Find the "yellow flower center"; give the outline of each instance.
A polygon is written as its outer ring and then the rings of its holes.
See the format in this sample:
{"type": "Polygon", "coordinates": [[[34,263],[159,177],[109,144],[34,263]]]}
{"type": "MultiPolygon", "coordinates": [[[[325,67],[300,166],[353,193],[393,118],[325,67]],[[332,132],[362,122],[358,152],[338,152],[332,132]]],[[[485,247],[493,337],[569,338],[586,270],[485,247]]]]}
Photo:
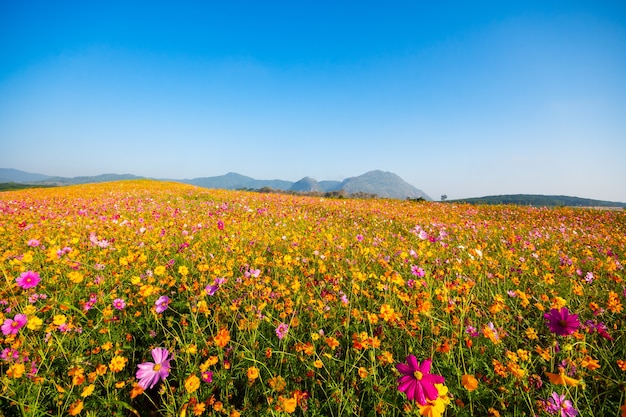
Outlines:
{"type": "Polygon", "coordinates": [[[153,366],[153,371],[157,371],[157,372],[161,369],[162,365],[158,363],[153,366]]]}
{"type": "Polygon", "coordinates": [[[422,379],[423,377],[423,373],[419,371],[415,371],[413,374],[413,375],[418,381],[422,379]]]}

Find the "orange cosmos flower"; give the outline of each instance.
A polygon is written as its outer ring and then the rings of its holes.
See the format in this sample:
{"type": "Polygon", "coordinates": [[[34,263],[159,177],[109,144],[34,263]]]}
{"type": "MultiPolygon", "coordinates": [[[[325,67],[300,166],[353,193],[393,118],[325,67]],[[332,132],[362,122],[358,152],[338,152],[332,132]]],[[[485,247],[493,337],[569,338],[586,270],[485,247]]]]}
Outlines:
{"type": "Polygon", "coordinates": [[[595,370],[600,368],[601,367],[597,359],[593,359],[592,357],[588,356],[587,356],[581,361],[581,366],[585,367],[590,370],[595,370]]]}
{"type": "Polygon", "coordinates": [[[333,337],[328,337],[324,339],[326,340],[325,341],[329,347],[333,350],[334,350],[339,346],[339,342],[333,337]]]}
{"type": "Polygon", "coordinates": [[[464,374],[461,381],[464,388],[467,390],[471,392],[478,388],[478,381],[473,375],[465,374],[464,374]]]}
{"type": "Polygon", "coordinates": [[[557,374],[546,372],[546,376],[547,375],[551,383],[559,385],[567,385],[574,386],[578,385],[580,381],[565,375],[565,371],[563,368],[559,368],[559,374],[557,374]]]}
{"type": "Polygon", "coordinates": [[[80,400],[76,401],[70,405],[69,411],[69,415],[74,416],[78,415],[83,409],[83,402],[80,400]]]}
{"type": "Polygon", "coordinates": [[[253,366],[247,369],[247,376],[250,381],[253,381],[259,377],[259,370],[257,367],[253,366]]]}
{"type": "Polygon", "coordinates": [[[230,334],[228,330],[229,329],[224,328],[219,330],[217,334],[214,338],[214,341],[217,346],[223,348],[230,342],[230,334]]]}

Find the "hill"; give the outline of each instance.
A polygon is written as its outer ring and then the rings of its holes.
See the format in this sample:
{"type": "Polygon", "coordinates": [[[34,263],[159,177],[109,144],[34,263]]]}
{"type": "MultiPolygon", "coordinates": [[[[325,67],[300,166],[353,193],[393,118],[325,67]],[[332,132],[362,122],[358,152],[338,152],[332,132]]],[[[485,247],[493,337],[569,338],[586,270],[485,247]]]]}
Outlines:
{"type": "Polygon", "coordinates": [[[370,194],[374,194],[380,197],[387,198],[404,199],[411,198],[411,199],[422,198],[430,202],[432,199],[422,191],[407,183],[395,174],[378,170],[368,172],[360,176],[345,179],[342,183],[340,188],[349,194],[363,193],[370,194]]]}
{"type": "Polygon", "coordinates": [[[50,177],[46,175],[34,173],[30,173],[14,169],[0,168],[0,183],[27,183],[31,182],[44,181],[50,177]]]}
{"type": "Polygon", "coordinates": [[[290,187],[289,191],[302,192],[321,192],[325,191],[321,186],[315,179],[309,177],[305,177],[295,183],[290,187]]]}
{"type": "Polygon", "coordinates": [[[230,172],[224,175],[212,177],[204,177],[187,180],[180,180],[179,182],[187,183],[205,188],[228,189],[236,190],[237,189],[250,189],[257,190],[265,187],[285,191],[289,189],[293,184],[292,182],[277,179],[273,180],[259,180],[233,172],[230,172]]]}
{"type": "Polygon", "coordinates": [[[556,207],[560,206],[575,207],[593,207],[626,208],[626,203],[614,202],[567,196],[557,195],[543,195],[521,194],[509,195],[485,196],[485,197],[450,200],[447,202],[456,202],[474,204],[483,204],[492,205],[503,204],[524,205],[542,207],[556,207]]]}

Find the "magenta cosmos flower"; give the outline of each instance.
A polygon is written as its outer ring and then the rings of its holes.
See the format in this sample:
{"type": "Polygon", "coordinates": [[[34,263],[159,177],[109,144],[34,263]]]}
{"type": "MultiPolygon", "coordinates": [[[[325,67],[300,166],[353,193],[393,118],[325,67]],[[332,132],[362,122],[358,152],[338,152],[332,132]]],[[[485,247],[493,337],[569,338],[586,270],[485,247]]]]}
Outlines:
{"type": "Polygon", "coordinates": [[[164,380],[169,374],[170,368],[170,352],[164,348],[154,348],[151,352],[154,362],[145,362],[138,365],[138,370],[136,373],[136,378],[139,379],[138,385],[144,389],[149,389],[155,386],[160,380],[164,380]]]}
{"type": "Polygon", "coordinates": [[[546,410],[551,414],[557,414],[561,417],[574,417],[578,415],[578,410],[575,409],[570,401],[565,399],[565,395],[560,395],[555,392],[553,392],[547,402],[546,410]]]}
{"type": "Polygon", "coordinates": [[[424,360],[421,365],[413,354],[406,357],[407,364],[403,363],[396,364],[396,368],[404,375],[398,378],[398,390],[405,393],[409,401],[416,401],[421,405],[426,405],[428,400],[433,401],[438,398],[438,392],[434,384],[438,383],[443,384],[445,380],[442,376],[429,373],[432,361],[431,359],[424,360]]]}
{"type": "Polygon", "coordinates": [[[549,313],[544,314],[544,318],[546,319],[546,324],[552,333],[563,336],[568,336],[578,329],[580,323],[576,314],[570,314],[569,310],[565,307],[563,307],[559,310],[555,309],[551,309],[549,313]]]}
{"type": "Polygon", "coordinates": [[[29,270],[29,271],[21,273],[20,277],[16,278],[17,285],[23,289],[28,289],[33,288],[37,286],[41,280],[39,274],[35,272],[29,270]]]}
{"type": "Polygon", "coordinates": [[[6,319],[1,327],[2,332],[5,336],[17,334],[19,330],[26,324],[28,320],[26,315],[22,314],[18,314],[14,316],[14,319],[6,319]]]}
{"type": "Polygon", "coordinates": [[[164,312],[168,308],[170,299],[166,296],[161,296],[155,301],[156,311],[159,314],[164,312]]]}

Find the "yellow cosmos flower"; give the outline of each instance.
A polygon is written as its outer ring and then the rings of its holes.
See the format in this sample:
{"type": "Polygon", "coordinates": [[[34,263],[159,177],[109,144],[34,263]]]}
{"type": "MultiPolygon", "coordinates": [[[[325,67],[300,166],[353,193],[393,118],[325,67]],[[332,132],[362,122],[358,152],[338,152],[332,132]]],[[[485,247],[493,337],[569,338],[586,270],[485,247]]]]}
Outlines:
{"type": "Polygon", "coordinates": [[[109,365],[109,369],[114,373],[122,371],[126,365],[128,359],[122,356],[116,355],[111,360],[109,365]]]}
{"type": "Polygon", "coordinates": [[[200,380],[195,374],[191,374],[186,380],[184,385],[186,390],[188,393],[192,393],[197,390],[200,386],[200,380]]]}
{"type": "Polygon", "coordinates": [[[92,394],[95,388],[95,384],[91,384],[84,388],[81,394],[81,395],[83,398],[88,396],[92,394]]]}
{"type": "Polygon", "coordinates": [[[31,330],[37,330],[41,328],[43,324],[43,320],[40,318],[36,316],[30,316],[27,323],[26,327],[31,330]]]}
{"type": "Polygon", "coordinates": [[[33,305],[29,305],[24,308],[22,313],[28,316],[30,316],[36,313],[37,309],[33,305]]]}
{"type": "Polygon", "coordinates": [[[67,274],[70,281],[76,284],[78,284],[82,282],[84,278],[83,274],[77,271],[73,271],[67,274]]]}
{"type": "Polygon", "coordinates": [[[393,308],[387,304],[383,304],[380,308],[380,318],[387,322],[387,321],[391,321],[395,319],[395,312],[393,308]]]}

